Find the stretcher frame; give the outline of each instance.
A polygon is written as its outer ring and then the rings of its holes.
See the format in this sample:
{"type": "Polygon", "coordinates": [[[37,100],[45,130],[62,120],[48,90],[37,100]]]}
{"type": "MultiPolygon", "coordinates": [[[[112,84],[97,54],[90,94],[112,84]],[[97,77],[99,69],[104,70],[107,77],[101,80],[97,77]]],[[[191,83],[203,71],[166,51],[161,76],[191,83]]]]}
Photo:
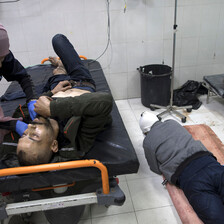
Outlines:
{"type": "MultiPolygon", "coordinates": [[[[13,215],[32,212],[43,211],[61,208],[91,204],[98,203],[96,204],[109,206],[110,205],[121,205],[124,203],[125,199],[124,193],[123,193],[116,183],[115,183],[110,192],[109,179],[107,169],[102,163],[96,160],[80,160],[76,161],[72,161],[59,163],[38,165],[34,166],[21,167],[15,168],[8,168],[0,170],[0,176],[8,176],[22,174],[51,171],[54,170],[71,169],[83,167],[94,167],[98,168],[101,172],[102,188],[97,190],[96,192],[83,194],[46,199],[37,200],[24,202],[13,203],[9,204],[3,203],[0,206],[0,220],[7,218],[9,215],[13,215]]],[[[46,190],[44,189],[32,189],[35,191],[46,190]]],[[[55,186],[56,189],[61,186],[55,186]]],[[[62,188],[66,187],[63,184],[62,188]]]]}
{"type": "MultiPolygon", "coordinates": [[[[210,85],[211,84],[207,82],[204,76],[203,80],[202,85],[208,90],[206,102],[208,105],[209,101],[209,98],[212,96],[217,96],[221,98],[222,98],[224,97],[220,95],[217,90],[210,85]]],[[[224,74],[220,74],[220,77],[224,76],[223,75],[224,74]]],[[[224,81],[224,77],[223,78],[223,83],[224,81]]]]}
{"type": "Polygon", "coordinates": [[[209,103],[209,99],[212,95],[213,96],[223,97],[219,95],[217,91],[213,88],[204,80],[205,81],[201,84],[208,90],[206,101],[207,105],[209,103]]]}
{"type": "MultiPolygon", "coordinates": [[[[44,211],[70,207],[83,205],[92,204],[96,203],[100,205],[104,205],[107,207],[113,205],[122,206],[125,200],[125,196],[123,192],[118,186],[119,180],[115,177],[109,178],[107,167],[99,161],[95,159],[89,159],[87,160],[82,160],[40,165],[25,167],[8,168],[0,170],[0,177],[4,176],[29,174],[32,173],[36,173],[59,170],[74,169],[82,167],[95,167],[101,171],[101,175],[102,187],[99,186],[95,191],[82,194],[78,194],[74,195],[51,198],[36,200],[31,200],[22,202],[12,203],[8,203],[4,201],[4,196],[1,198],[3,199],[0,205],[0,218],[1,222],[9,216],[13,215],[40,211],[44,211]]],[[[75,183],[69,184],[65,183],[60,186],[53,186],[36,189],[32,189],[32,192],[41,191],[52,189],[62,189],[62,191],[66,190],[68,186],[73,186],[75,183]]],[[[44,58],[41,63],[42,64],[48,60],[48,58],[44,58]]],[[[86,60],[86,56],[79,56],[85,60],[86,60]]],[[[5,197],[9,194],[6,192],[5,197]]],[[[134,165],[136,168],[136,161],[134,165]]]]}

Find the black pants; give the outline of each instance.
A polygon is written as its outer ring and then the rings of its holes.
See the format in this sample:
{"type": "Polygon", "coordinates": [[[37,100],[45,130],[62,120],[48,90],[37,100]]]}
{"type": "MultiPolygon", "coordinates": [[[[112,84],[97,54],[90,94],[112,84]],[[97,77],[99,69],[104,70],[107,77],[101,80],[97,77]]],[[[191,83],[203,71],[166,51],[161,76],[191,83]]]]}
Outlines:
{"type": "Polygon", "coordinates": [[[200,218],[205,224],[224,224],[224,166],[220,165],[213,156],[203,156],[203,157],[193,160],[183,171],[179,178],[179,183],[180,187],[184,192],[189,202],[192,206],[197,214],[200,218]]]}
{"type": "Polygon", "coordinates": [[[49,78],[48,82],[47,83],[44,88],[43,92],[45,92],[49,90],[51,90],[61,81],[68,80],[81,81],[85,81],[89,82],[95,86],[95,83],[89,71],[84,65],[82,61],[72,45],[67,38],[67,37],[62,34],[57,34],[52,38],[52,43],[54,50],[61,60],[65,68],[68,75],[55,75],[49,78]]]}

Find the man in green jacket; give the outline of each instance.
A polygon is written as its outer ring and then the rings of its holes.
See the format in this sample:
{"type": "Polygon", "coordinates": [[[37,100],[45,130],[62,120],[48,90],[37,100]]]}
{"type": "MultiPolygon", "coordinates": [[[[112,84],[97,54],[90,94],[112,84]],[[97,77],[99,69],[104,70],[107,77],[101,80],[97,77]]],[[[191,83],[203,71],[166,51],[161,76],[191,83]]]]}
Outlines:
{"type": "Polygon", "coordinates": [[[91,148],[98,133],[100,132],[111,122],[110,113],[112,109],[112,98],[110,94],[101,92],[94,93],[86,93],[79,96],[73,97],[59,98],[55,100],[42,95],[37,101],[35,105],[35,111],[44,116],[37,116],[24,132],[18,142],[17,151],[19,159],[21,165],[34,165],[49,162],[53,153],[58,151],[58,141],[61,145],[62,150],[64,150],[64,157],[76,159],[82,158],[91,148]],[[68,156],[65,155],[67,150],[69,152],[68,156]]]}
{"type": "MultiPolygon", "coordinates": [[[[19,121],[8,121],[7,125],[21,136],[19,139],[17,147],[17,153],[20,165],[35,165],[49,162],[54,154],[60,149],[60,155],[66,159],[77,159],[81,158],[90,150],[94,143],[97,134],[102,131],[105,127],[111,123],[112,98],[111,94],[104,92],[95,92],[95,84],[88,70],[83,64],[74,48],[65,36],[61,34],[57,34],[52,41],[54,49],[60,59],[50,58],[52,64],[56,65],[53,75],[48,81],[44,89],[46,92],[37,101],[34,105],[34,110],[37,114],[36,118],[29,124],[19,121]]],[[[4,124],[0,124],[1,128],[8,128],[4,124]]],[[[17,110],[16,118],[20,116],[17,110]]]]}

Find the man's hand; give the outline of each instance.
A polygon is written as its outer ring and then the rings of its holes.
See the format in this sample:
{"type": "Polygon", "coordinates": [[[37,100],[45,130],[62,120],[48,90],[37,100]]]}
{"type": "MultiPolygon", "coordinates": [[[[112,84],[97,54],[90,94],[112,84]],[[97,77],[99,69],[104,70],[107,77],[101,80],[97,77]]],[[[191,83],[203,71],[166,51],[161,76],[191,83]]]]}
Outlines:
{"type": "Polygon", "coordinates": [[[65,91],[72,88],[71,83],[67,80],[63,81],[62,81],[58,83],[56,87],[52,90],[51,89],[52,94],[55,94],[60,91],[64,92],[65,91]]]}
{"type": "Polygon", "coordinates": [[[41,96],[34,105],[35,109],[33,110],[38,114],[44,117],[49,117],[51,116],[50,109],[50,103],[52,100],[52,98],[45,96],[41,96]]]}

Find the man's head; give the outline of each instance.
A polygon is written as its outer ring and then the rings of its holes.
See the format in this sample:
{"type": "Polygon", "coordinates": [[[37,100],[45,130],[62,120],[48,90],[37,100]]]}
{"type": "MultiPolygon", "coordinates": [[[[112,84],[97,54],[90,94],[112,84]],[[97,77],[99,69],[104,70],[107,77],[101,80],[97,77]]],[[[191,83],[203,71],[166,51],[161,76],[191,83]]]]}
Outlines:
{"type": "Polygon", "coordinates": [[[47,163],[49,162],[51,158],[53,153],[58,151],[58,143],[56,139],[57,139],[59,129],[57,121],[39,116],[30,124],[21,137],[18,142],[17,151],[18,158],[20,163],[20,165],[35,165],[47,163]]]}
{"type": "Polygon", "coordinates": [[[139,123],[141,129],[144,134],[147,134],[148,133],[155,122],[159,121],[158,117],[154,114],[147,111],[146,111],[142,113],[140,118],[139,123]]]}
{"type": "Polygon", "coordinates": [[[7,32],[2,24],[0,24],[0,68],[2,67],[2,63],[6,55],[9,54],[9,40],[7,32]]]}

